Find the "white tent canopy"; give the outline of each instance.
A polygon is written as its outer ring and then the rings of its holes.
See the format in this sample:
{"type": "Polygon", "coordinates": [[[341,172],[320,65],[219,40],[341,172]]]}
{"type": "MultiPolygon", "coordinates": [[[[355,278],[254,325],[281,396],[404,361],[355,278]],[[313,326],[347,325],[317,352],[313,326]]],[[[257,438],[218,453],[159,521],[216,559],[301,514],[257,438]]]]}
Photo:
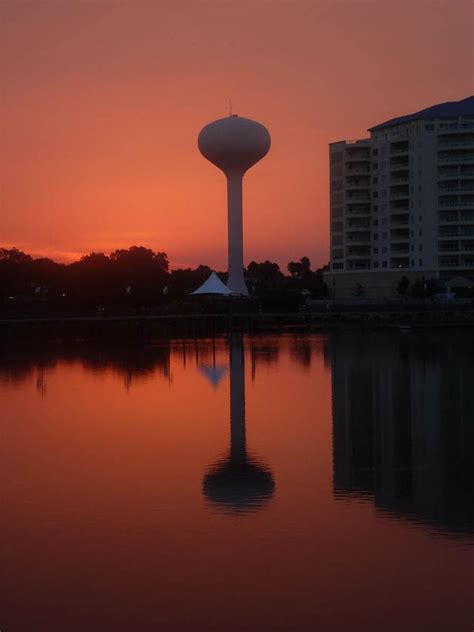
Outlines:
{"type": "Polygon", "coordinates": [[[226,295],[230,295],[232,292],[220,279],[214,271],[213,271],[207,280],[197,289],[190,293],[194,295],[201,294],[211,294],[226,295]]]}

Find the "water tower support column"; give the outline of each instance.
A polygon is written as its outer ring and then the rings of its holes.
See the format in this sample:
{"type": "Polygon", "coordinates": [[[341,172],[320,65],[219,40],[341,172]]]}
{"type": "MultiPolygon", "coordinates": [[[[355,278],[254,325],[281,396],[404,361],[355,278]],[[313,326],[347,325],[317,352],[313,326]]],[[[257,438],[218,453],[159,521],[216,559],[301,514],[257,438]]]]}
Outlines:
{"type": "Polygon", "coordinates": [[[228,277],[227,286],[234,292],[243,295],[248,295],[248,290],[245,282],[243,270],[244,266],[243,259],[243,223],[242,200],[242,186],[243,174],[239,173],[229,173],[227,176],[228,198],[228,277]]]}

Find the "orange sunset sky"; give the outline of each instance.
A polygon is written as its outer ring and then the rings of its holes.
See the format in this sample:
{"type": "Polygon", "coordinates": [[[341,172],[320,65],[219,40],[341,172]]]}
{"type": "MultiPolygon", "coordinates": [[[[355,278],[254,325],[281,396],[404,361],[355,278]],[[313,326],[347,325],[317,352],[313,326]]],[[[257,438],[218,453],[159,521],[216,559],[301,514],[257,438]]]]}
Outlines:
{"type": "Polygon", "coordinates": [[[197,152],[197,136],[204,123],[228,115],[230,97],[236,113],[265,123],[272,136],[272,147],[267,157],[246,175],[244,195],[245,261],[271,259],[286,267],[287,261],[307,255],[315,266],[328,260],[328,142],[364,136],[366,128],[387,119],[440,102],[464,98],[473,92],[474,64],[472,38],[474,19],[472,2],[395,1],[241,0],[31,0],[0,0],[0,58],[1,192],[0,246],[16,246],[30,253],[69,262],[92,250],[108,252],[115,248],[142,245],[167,252],[173,267],[206,263],[221,270],[226,268],[226,200],[224,176],[197,152]]]}

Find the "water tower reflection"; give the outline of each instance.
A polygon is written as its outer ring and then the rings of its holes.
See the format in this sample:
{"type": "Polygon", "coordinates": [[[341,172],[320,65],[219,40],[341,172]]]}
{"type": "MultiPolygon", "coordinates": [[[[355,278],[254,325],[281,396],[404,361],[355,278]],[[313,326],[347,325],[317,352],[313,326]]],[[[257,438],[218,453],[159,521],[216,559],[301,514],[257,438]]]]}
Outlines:
{"type": "Polygon", "coordinates": [[[229,351],[230,355],[230,428],[231,432],[229,452],[225,457],[210,467],[203,481],[203,492],[206,499],[221,512],[235,514],[248,513],[262,508],[273,497],[275,485],[271,471],[257,459],[248,453],[246,443],[245,410],[245,386],[244,353],[243,341],[241,336],[236,335],[231,338],[229,351]]]}

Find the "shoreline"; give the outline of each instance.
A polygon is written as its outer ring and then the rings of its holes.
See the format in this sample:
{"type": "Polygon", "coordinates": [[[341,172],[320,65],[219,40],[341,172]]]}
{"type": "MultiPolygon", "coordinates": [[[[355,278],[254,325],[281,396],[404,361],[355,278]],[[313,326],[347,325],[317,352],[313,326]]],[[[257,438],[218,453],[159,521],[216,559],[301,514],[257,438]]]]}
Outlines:
{"type": "Polygon", "coordinates": [[[388,330],[431,329],[474,329],[474,310],[395,311],[342,311],[246,314],[241,313],[225,314],[94,316],[0,319],[0,341],[59,340],[65,339],[102,340],[119,339],[123,341],[163,339],[163,338],[216,336],[235,332],[248,333],[262,333],[307,332],[339,329],[388,330]]]}

